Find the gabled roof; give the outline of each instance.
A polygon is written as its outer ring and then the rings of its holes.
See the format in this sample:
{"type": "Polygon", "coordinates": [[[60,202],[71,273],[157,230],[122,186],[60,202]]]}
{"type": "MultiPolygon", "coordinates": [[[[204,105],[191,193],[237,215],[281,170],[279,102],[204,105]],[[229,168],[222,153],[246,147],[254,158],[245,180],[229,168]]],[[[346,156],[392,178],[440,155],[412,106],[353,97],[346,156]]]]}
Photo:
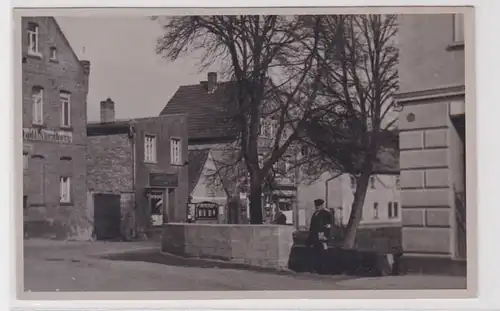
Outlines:
{"type": "Polygon", "coordinates": [[[210,149],[197,149],[195,150],[189,150],[188,153],[188,193],[191,194],[199,180],[202,173],[210,151],[210,149]]]}
{"type": "Polygon", "coordinates": [[[236,89],[234,82],[218,82],[216,90],[212,93],[207,92],[207,83],[181,86],[179,88],[161,112],[160,115],[184,113],[188,113],[188,134],[189,140],[228,139],[233,141],[236,137],[235,132],[229,118],[231,109],[234,108],[232,99],[236,89]]]}
{"type": "Polygon", "coordinates": [[[72,54],[72,55],[78,63],[81,69],[84,70],[86,70],[85,69],[80,61],[73,48],[69,42],[63,31],[57,21],[55,17],[50,16],[49,19],[54,23],[57,30],[60,34],[63,41],[68,47],[72,54]]]}

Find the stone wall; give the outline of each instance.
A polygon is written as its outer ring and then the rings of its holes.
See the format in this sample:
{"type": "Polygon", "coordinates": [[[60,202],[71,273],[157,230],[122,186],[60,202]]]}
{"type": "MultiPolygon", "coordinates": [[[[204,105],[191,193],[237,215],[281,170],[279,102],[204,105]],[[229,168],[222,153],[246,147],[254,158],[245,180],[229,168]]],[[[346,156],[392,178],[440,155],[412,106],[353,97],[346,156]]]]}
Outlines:
{"type": "Polygon", "coordinates": [[[89,190],[96,192],[117,193],[128,192],[132,192],[134,188],[133,163],[133,150],[131,141],[127,134],[116,134],[112,135],[88,136],[88,143],[87,165],[88,177],[87,183],[89,190]]]}
{"type": "Polygon", "coordinates": [[[455,256],[454,215],[454,189],[463,189],[464,181],[462,171],[456,167],[462,167],[461,158],[456,156],[459,142],[457,131],[451,122],[449,114],[449,106],[452,101],[464,99],[443,98],[438,100],[430,100],[408,104],[404,106],[400,119],[400,146],[401,186],[403,238],[403,249],[406,255],[415,255],[430,254],[449,258],[455,256]]]}
{"type": "Polygon", "coordinates": [[[290,252],[293,242],[293,234],[294,228],[289,226],[265,225],[238,225],[216,224],[195,224],[171,223],[163,226],[162,251],[183,256],[217,259],[243,264],[262,267],[283,269],[287,267],[290,252]]]}

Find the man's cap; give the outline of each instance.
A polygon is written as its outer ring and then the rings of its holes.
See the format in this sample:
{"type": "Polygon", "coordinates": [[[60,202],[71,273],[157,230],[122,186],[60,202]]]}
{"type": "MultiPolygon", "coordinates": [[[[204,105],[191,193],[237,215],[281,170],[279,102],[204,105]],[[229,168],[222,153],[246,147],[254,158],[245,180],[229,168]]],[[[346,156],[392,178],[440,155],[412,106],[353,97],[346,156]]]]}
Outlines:
{"type": "Polygon", "coordinates": [[[315,201],[314,199],[314,204],[315,206],[319,206],[324,204],[324,200],[322,199],[316,199],[315,201]]]}

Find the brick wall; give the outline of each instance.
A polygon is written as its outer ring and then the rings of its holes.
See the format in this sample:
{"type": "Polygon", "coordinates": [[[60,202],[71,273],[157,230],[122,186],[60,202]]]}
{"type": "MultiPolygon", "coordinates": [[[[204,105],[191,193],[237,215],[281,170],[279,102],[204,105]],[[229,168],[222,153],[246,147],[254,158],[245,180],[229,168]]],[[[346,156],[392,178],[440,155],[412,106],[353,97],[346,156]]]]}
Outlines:
{"type": "Polygon", "coordinates": [[[61,238],[88,238],[92,229],[86,210],[86,170],[85,166],[86,150],[86,119],[88,83],[88,70],[79,61],[53,18],[47,17],[23,17],[21,22],[22,32],[22,48],[23,58],[22,71],[23,113],[22,120],[24,128],[44,128],[50,130],[63,130],[72,133],[72,144],[24,140],[23,151],[28,156],[28,167],[23,173],[24,195],[28,197],[28,207],[24,210],[25,236],[47,236],[61,238]],[[33,111],[32,90],[35,86],[43,88],[43,126],[33,126],[33,111]],[[27,22],[37,23],[39,31],[39,56],[28,55],[27,22]],[[70,128],[61,127],[61,107],[59,95],[61,91],[71,92],[70,128]],[[62,175],[71,177],[71,204],[59,204],[60,193],[59,179],[62,175]],[[53,47],[57,48],[57,60],[50,60],[50,51],[53,47]]]}
{"type": "Polygon", "coordinates": [[[236,225],[214,224],[174,224],[163,225],[162,251],[190,257],[210,258],[261,267],[278,268],[286,268],[293,242],[293,227],[272,225],[236,225]]]}

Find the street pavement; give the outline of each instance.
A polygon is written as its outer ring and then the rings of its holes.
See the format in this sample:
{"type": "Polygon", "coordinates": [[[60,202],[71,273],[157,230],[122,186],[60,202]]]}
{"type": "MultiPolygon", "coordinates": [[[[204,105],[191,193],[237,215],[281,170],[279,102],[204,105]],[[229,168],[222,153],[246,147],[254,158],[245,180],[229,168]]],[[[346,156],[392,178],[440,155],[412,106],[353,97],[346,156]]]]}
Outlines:
{"type": "Polygon", "coordinates": [[[416,276],[355,279],[343,276],[318,276],[307,274],[283,274],[242,269],[229,269],[219,265],[182,264],[182,258],[172,257],[161,264],[158,260],[150,262],[134,260],[114,260],[104,259],[101,255],[137,252],[154,253],[158,251],[159,245],[148,242],[63,242],[36,240],[26,240],[24,247],[24,286],[26,291],[182,291],[265,290],[330,290],[377,289],[421,289],[444,288],[465,288],[465,278],[416,276]]]}

